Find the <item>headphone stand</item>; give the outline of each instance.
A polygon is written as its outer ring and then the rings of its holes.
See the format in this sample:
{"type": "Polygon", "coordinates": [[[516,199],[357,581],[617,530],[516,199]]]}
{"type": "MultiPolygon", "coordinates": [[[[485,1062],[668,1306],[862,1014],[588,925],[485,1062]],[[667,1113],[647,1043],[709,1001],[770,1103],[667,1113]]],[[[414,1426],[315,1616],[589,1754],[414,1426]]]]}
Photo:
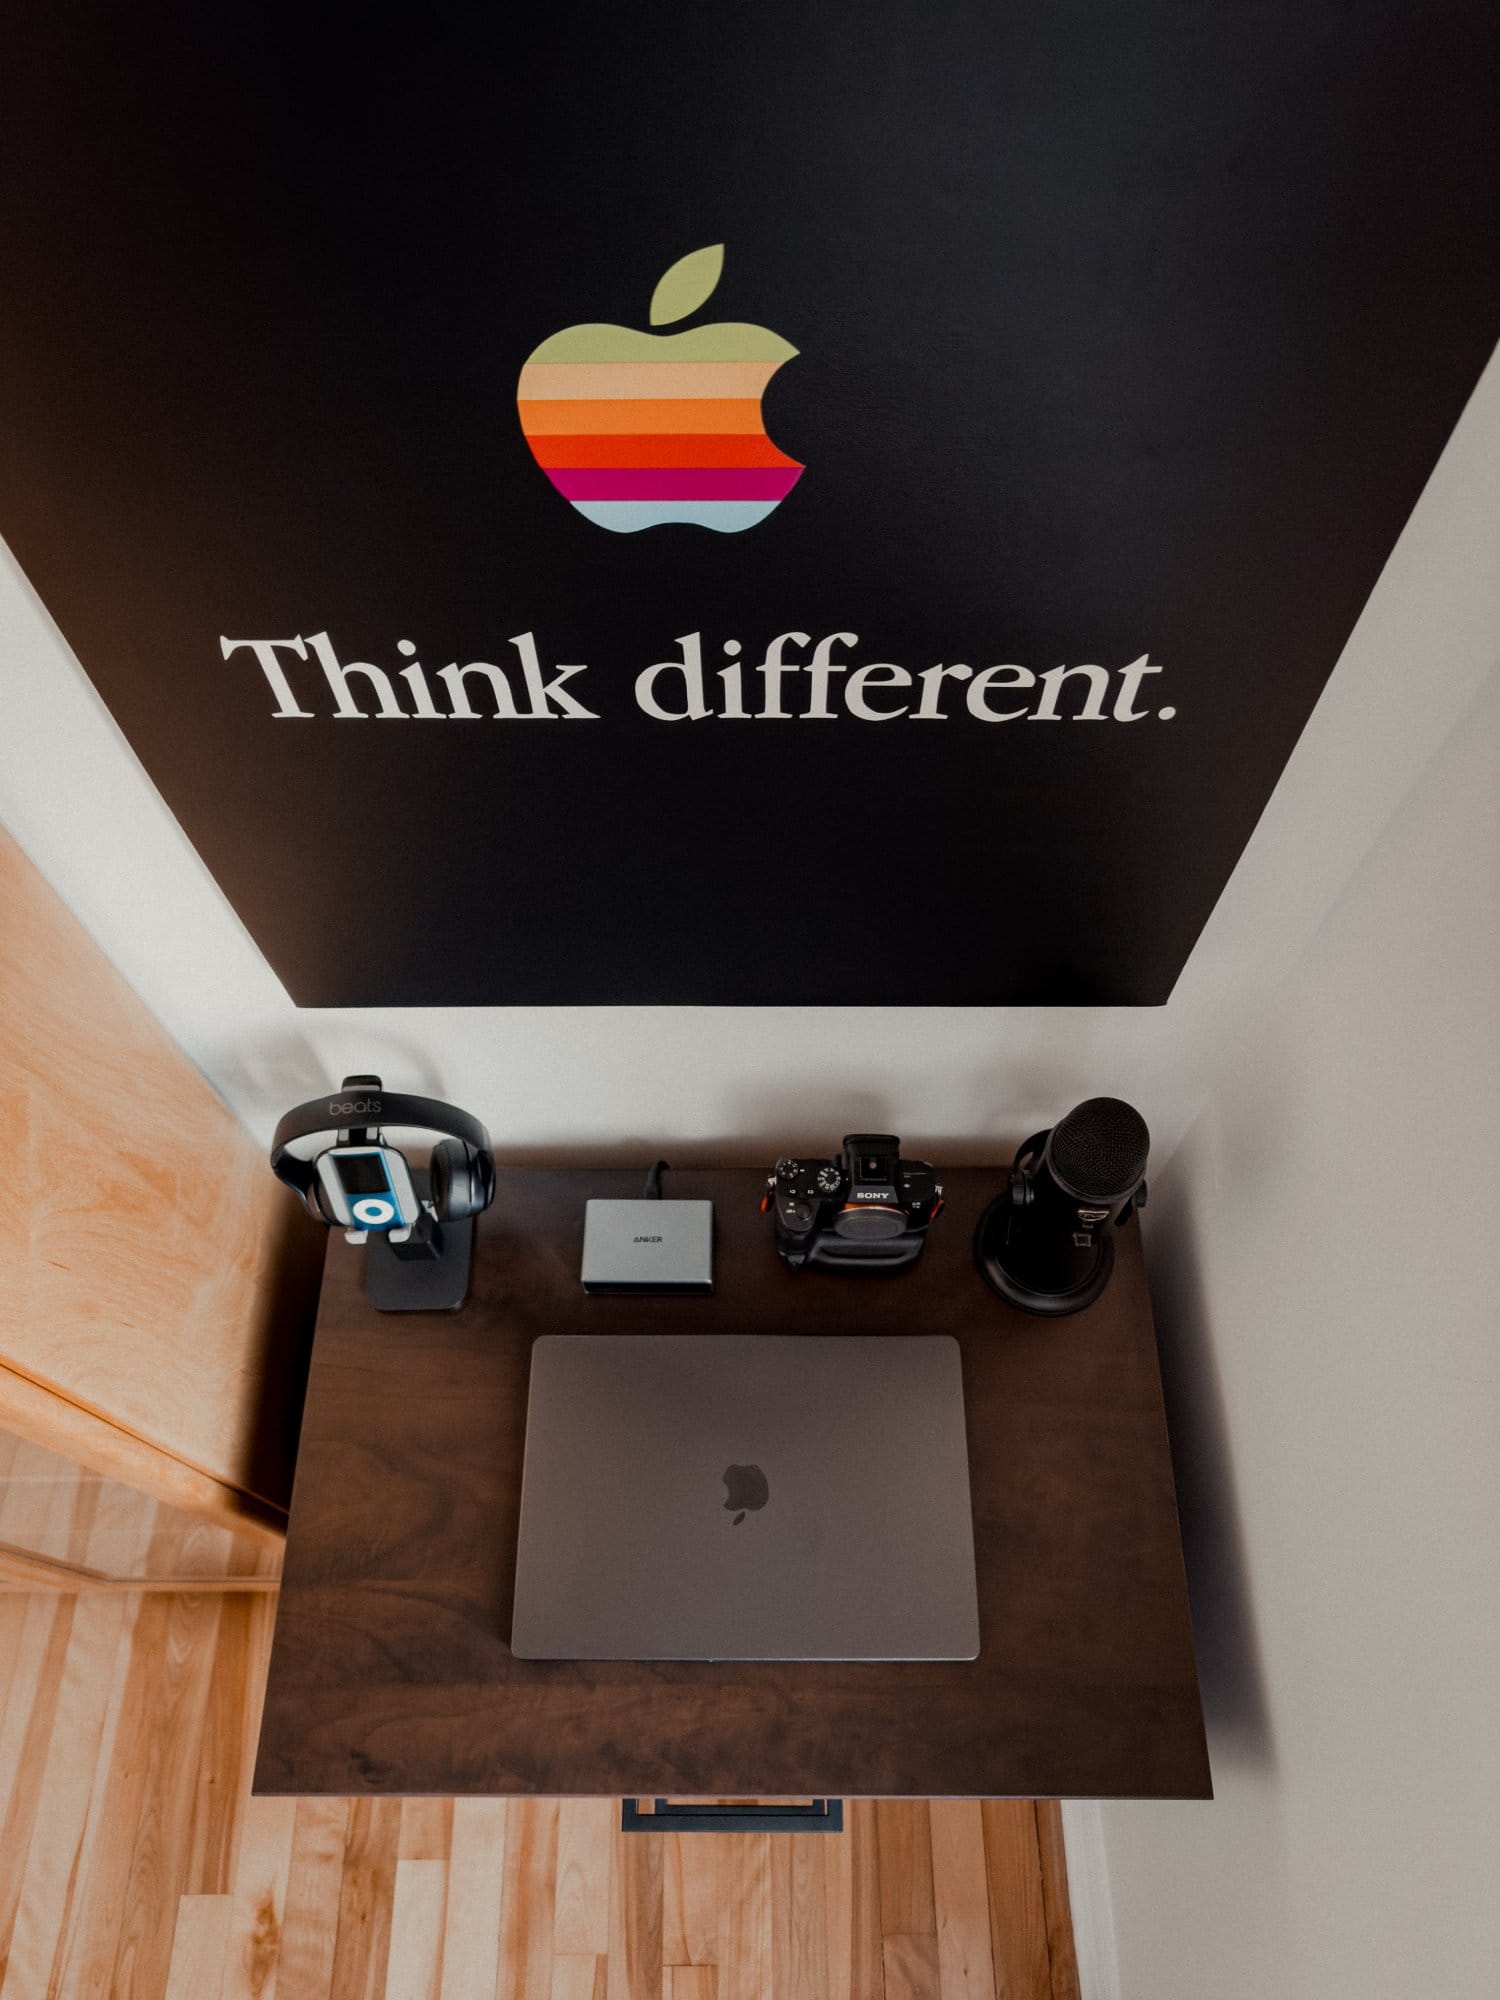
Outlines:
{"type": "MultiPolygon", "coordinates": [[[[437,1223],[425,1210],[423,1220],[407,1244],[393,1245],[385,1235],[371,1234],[366,1245],[366,1294],[371,1306],[384,1313],[457,1311],[468,1298],[473,1262],[474,1217],[437,1223]]],[[[420,1199],[428,1193],[426,1170],[413,1169],[413,1182],[420,1199]]]]}

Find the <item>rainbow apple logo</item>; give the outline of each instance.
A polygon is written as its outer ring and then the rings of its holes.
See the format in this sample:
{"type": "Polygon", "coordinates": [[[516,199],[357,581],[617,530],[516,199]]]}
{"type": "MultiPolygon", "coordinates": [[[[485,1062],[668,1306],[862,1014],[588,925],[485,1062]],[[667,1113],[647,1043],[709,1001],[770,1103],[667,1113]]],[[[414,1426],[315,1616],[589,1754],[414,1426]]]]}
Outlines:
{"type": "MultiPolygon", "coordinates": [[[[775,371],[798,352],[786,340],[762,326],[727,321],[662,336],[603,322],[569,326],[541,342],[522,368],[517,391],[521,425],[534,456],[558,491],[587,519],[613,532],[630,533],[669,523],[689,523],[726,533],[741,532],[768,517],[795,484],[804,467],[774,447],[764,429],[760,398],[775,371]]],[[[697,311],[712,293],[723,269],[723,245],[697,250],[672,265],[657,284],[648,313],[652,326],[670,325],[697,311]]]]}

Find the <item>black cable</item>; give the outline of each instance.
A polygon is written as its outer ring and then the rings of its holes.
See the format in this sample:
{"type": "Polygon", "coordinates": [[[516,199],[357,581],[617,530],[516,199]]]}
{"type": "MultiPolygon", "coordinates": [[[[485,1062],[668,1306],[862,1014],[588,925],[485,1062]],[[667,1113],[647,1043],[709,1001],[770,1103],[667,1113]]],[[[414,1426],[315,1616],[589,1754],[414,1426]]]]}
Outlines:
{"type": "Polygon", "coordinates": [[[655,1200],[662,1200],[661,1176],[664,1171],[669,1170],[669,1163],[663,1159],[658,1159],[649,1170],[646,1180],[644,1192],[644,1199],[655,1200]]]}

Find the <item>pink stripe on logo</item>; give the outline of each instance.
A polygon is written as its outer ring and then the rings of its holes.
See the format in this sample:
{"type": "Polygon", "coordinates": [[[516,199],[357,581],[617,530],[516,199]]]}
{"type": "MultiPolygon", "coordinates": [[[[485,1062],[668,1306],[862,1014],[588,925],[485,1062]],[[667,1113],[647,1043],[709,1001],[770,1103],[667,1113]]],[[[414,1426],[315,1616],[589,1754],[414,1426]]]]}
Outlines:
{"type": "Polygon", "coordinates": [[[803,468],[724,468],[640,469],[634,468],[548,469],[548,476],[558,491],[571,500],[732,500],[781,499],[797,481],[803,468]]]}

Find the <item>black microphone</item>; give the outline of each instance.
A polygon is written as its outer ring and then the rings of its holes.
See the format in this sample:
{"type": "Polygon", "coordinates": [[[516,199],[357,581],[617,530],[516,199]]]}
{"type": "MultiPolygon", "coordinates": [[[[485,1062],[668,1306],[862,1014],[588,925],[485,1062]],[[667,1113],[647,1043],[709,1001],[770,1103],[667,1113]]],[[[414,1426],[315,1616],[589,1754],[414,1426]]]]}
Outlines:
{"type": "Polygon", "coordinates": [[[1149,1131],[1135,1108],[1116,1098],[1100,1097],[1084,1101],[1050,1129],[1032,1136],[1017,1153],[1007,1189],[990,1203],[979,1220],[975,1240],[976,1262],[990,1286],[1012,1303],[1036,1314],[1059,1316],[1081,1310],[1102,1295],[1114,1266],[1113,1230],[1145,1203],[1149,1131]]]}

